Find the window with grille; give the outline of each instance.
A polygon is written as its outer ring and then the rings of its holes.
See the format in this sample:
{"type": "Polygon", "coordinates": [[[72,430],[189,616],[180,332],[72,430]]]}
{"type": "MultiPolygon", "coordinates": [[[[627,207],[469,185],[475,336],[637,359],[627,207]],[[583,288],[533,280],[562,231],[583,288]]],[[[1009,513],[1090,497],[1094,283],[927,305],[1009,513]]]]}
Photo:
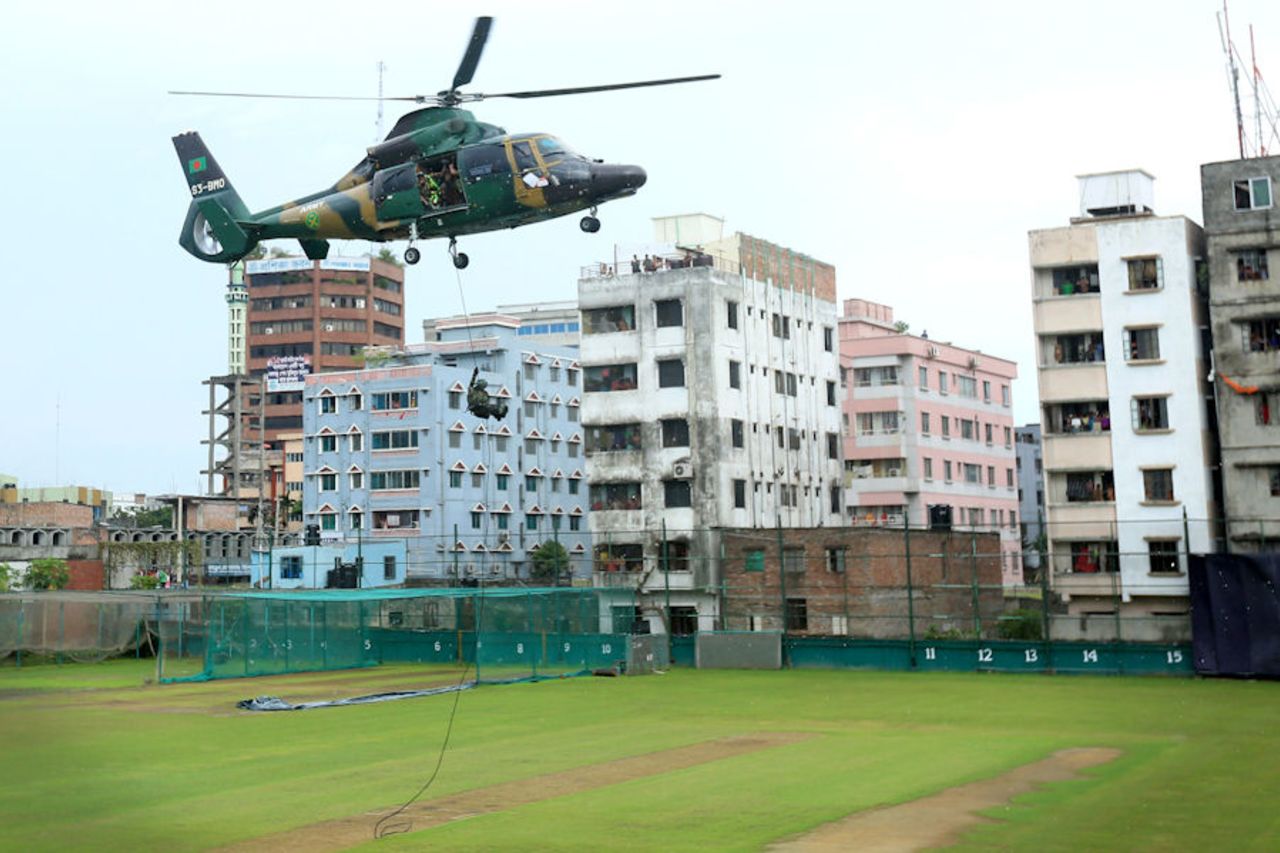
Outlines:
{"type": "Polygon", "coordinates": [[[1149,569],[1150,573],[1167,574],[1175,574],[1180,572],[1179,557],[1179,540],[1154,540],[1148,542],[1149,562],[1149,569]]]}
{"type": "Polygon", "coordinates": [[[1163,286],[1163,272],[1162,259],[1158,257],[1135,258],[1127,260],[1129,285],[1129,291],[1154,290],[1163,286]]]}
{"type": "Polygon", "coordinates": [[[1137,361],[1158,360],[1160,356],[1159,338],[1157,328],[1124,329],[1124,350],[1127,361],[1137,361]]]}
{"type": "Polygon", "coordinates": [[[678,299],[655,301],[656,326],[661,327],[678,327],[683,325],[682,301],[678,299]]]}
{"type": "Polygon", "coordinates": [[[1267,254],[1267,250],[1260,248],[1245,249],[1238,252],[1236,262],[1238,281],[1264,281],[1269,279],[1269,274],[1267,254]]]}
{"type": "Polygon", "coordinates": [[[1144,487],[1144,496],[1147,501],[1174,501],[1174,494],[1172,469],[1148,469],[1143,471],[1144,487]]]}
{"type": "Polygon", "coordinates": [[[659,387],[683,387],[685,383],[685,375],[683,359],[669,359],[657,361],[659,382],[659,387]]]}

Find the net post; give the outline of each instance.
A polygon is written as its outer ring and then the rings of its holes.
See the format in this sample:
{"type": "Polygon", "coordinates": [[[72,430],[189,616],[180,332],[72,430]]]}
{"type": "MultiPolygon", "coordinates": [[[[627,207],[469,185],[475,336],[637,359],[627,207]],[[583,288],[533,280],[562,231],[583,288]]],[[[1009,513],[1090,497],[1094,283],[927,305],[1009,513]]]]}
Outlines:
{"type": "Polygon", "coordinates": [[[971,570],[971,590],[975,639],[982,639],[982,632],[977,558],[976,531],[972,528],[970,533],[971,543],[971,552],[970,556],[971,570]]]}
{"type": "Polygon", "coordinates": [[[776,544],[778,549],[781,607],[781,629],[780,646],[781,668],[788,668],[787,636],[788,632],[785,553],[780,514],[775,517],[775,524],[776,544]]]}
{"type": "Polygon", "coordinates": [[[908,648],[910,668],[917,669],[916,638],[914,619],[914,612],[912,568],[910,544],[909,510],[904,510],[904,549],[907,591],[908,619],[908,648]]]}

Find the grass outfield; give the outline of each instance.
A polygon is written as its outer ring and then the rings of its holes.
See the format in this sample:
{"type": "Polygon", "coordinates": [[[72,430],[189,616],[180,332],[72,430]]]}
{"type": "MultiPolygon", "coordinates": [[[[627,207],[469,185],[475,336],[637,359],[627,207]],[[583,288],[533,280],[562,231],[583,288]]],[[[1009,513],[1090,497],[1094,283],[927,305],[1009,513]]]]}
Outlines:
{"type": "Polygon", "coordinates": [[[1124,754],[1079,779],[1050,785],[987,813],[995,818],[960,837],[961,848],[1280,850],[1280,725],[1280,684],[1145,678],[801,671],[774,672],[686,671],[639,678],[588,678],[484,688],[462,694],[450,749],[428,800],[442,804],[491,787],[486,807],[465,818],[373,842],[371,813],[405,800],[430,774],[453,701],[450,695],[375,705],[272,714],[239,713],[235,700],[265,693],[299,700],[447,682],[456,671],[407,667],[163,686],[142,684],[155,671],[148,662],[124,660],[95,665],[0,667],[0,849],[202,849],[262,839],[263,847],[315,849],[315,823],[353,817],[362,845],[381,849],[516,850],[753,850],[863,809],[920,798],[966,782],[993,777],[1067,747],[1114,747],[1124,754]],[[774,736],[768,743],[711,760],[663,761],[719,739],[774,736]],[[586,766],[625,771],[624,778],[555,793],[586,766]],[[265,837],[310,825],[314,834],[283,843],[265,837]]]}

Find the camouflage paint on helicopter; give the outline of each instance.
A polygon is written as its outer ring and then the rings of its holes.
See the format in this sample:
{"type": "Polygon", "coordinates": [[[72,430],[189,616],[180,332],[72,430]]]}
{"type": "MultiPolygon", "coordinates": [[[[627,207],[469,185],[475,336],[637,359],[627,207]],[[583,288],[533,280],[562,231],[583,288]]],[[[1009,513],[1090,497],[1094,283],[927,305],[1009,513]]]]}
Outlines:
{"type": "MultiPolygon", "coordinates": [[[[450,88],[432,96],[381,98],[437,104],[402,115],[384,141],[368,149],[366,157],[331,187],[256,214],[251,214],[197,133],[182,133],[172,139],[193,197],[178,242],[199,260],[228,263],[247,255],[262,239],[297,238],[310,259],[326,258],[330,239],[357,239],[381,242],[408,239],[405,261],[415,264],[420,254],[413,244],[418,239],[448,236],[455,266],[466,267],[468,256],[455,250],[457,236],[524,225],[589,209],[581,221],[583,231],[599,231],[594,209],[601,203],[634,194],[646,181],[645,171],[638,166],[608,164],[581,156],[550,135],[538,133],[513,135],[498,127],[480,122],[457,104],[499,97],[525,99],[674,84],[719,78],[711,75],[548,90],[536,90],[488,95],[458,91],[473,78],[493,19],[480,17],[450,88]]],[[[209,92],[174,92],[182,94],[246,97],[322,97],[209,92]]]]}
{"type": "Polygon", "coordinates": [[[311,259],[326,257],[329,238],[380,241],[457,236],[514,227],[596,207],[600,203],[633,194],[646,182],[643,168],[592,162],[546,134],[508,135],[500,128],[478,122],[465,110],[432,107],[404,116],[384,143],[373,147],[362,161],[330,188],[251,215],[197,133],[186,133],[173,138],[180,162],[186,165],[198,160],[204,167],[187,175],[193,199],[179,242],[190,253],[203,260],[219,262],[233,261],[252,251],[259,241],[275,238],[297,238],[311,259]],[[457,169],[456,193],[434,202],[419,188],[422,178],[439,175],[452,167],[457,169]]]}

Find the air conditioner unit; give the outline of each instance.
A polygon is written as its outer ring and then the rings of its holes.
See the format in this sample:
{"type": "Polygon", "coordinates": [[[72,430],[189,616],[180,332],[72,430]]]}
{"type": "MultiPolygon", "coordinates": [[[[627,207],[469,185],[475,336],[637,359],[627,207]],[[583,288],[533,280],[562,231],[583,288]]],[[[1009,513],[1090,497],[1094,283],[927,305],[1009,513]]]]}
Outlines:
{"type": "Polygon", "coordinates": [[[274,330],[273,327],[267,327],[264,331],[265,334],[270,335],[274,334],[274,330]]]}
{"type": "Polygon", "coordinates": [[[690,462],[676,462],[673,466],[673,476],[677,479],[692,479],[693,475],[693,470],[690,462]]]}
{"type": "Polygon", "coordinates": [[[498,533],[498,543],[506,543],[510,541],[510,531],[502,531],[498,533]]]}
{"type": "Polygon", "coordinates": [[[930,345],[927,350],[927,357],[932,358],[936,358],[939,354],[939,350],[936,346],[930,345]]]}
{"type": "Polygon", "coordinates": [[[333,332],[335,327],[331,324],[326,324],[324,327],[324,331],[327,332],[333,332]]]}
{"type": "Polygon", "coordinates": [[[900,476],[900,469],[896,468],[889,468],[887,474],[888,477],[896,477],[900,476]]]}

